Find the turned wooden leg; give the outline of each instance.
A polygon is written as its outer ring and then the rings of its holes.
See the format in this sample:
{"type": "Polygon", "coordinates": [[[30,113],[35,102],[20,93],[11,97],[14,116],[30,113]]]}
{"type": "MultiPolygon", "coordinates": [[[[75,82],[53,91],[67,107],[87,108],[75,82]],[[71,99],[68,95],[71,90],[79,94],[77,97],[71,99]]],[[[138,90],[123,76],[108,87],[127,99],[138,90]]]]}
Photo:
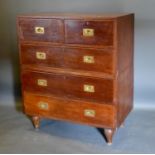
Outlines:
{"type": "Polygon", "coordinates": [[[33,124],[36,130],[37,129],[38,129],[40,125],[40,118],[37,116],[33,116],[35,117],[32,117],[33,124]]]}
{"type": "Polygon", "coordinates": [[[104,129],[104,132],[107,140],[107,144],[110,145],[112,144],[112,140],[115,130],[116,129],[104,129]]]}

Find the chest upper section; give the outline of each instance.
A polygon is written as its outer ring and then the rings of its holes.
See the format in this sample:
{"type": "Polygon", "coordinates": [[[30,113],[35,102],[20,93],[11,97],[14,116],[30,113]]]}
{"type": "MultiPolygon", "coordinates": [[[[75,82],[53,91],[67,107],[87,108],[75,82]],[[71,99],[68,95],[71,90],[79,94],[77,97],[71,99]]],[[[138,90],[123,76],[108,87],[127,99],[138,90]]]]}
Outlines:
{"type": "Polygon", "coordinates": [[[20,17],[18,21],[19,31],[19,36],[21,41],[35,41],[57,43],[73,44],[80,45],[99,46],[112,47],[114,46],[115,32],[115,20],[106,20],[82,19],[61,19],[57,18],[57,19],[50,17],[52,18],[30,18],[20,17]]]}

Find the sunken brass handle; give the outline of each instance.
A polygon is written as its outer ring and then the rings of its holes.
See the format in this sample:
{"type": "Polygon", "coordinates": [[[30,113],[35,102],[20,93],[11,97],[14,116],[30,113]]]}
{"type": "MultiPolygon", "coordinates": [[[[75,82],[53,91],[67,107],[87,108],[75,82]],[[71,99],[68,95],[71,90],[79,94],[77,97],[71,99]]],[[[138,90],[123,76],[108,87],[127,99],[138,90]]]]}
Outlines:
{"type": "Polygon", "coordinates": [[[36,58],[40,60],[45,60],[46,58],[46,53],[42,52],[36,52],[36,58]]]}
{"type": "Polygon", "coordinates": [[[35,33],[38,34],[44,34],[45,32],[44,27],[35,27],[35,33]]]}
{"type": "Polygon", "coordinates": [[[38,105],[39,109],[44,110],[48,110],[49,108],[48,103],[44,102],[43,103],[42,101],[38,103],[38,105]]]}
{"type": "Polygon", "coordinates": [[[84,116],[89,117],[95,117],[96,113],[95,110],[89,109],[85,109],[84,112],[84,116]]]}
{"type": "Polygon", "coordinates": [[[93,93],[95,92],[95,89],[93,85],[87,85],[85,84],[83,88],[84,90],[84,92],[88,92],[93,93]]]}
{"type": "Polygon", "coordinates": [[[85,63],[89,63],[90,64],[95,63],[94,56],[84,56],[83,59],[84,64],[85,63]]]}
{"type": "Polygon", "coordinates": [[[94,35],[94,29],[86,28],[84,28],[83,31],[83,36],[86,37],[93,37],[94,35]]]}
{"type": "Polygon", "coordinates": [[[46,87],[47,85],[47,80],[43,79],[38,79],[37,82],[38,86],[46,87]]]}

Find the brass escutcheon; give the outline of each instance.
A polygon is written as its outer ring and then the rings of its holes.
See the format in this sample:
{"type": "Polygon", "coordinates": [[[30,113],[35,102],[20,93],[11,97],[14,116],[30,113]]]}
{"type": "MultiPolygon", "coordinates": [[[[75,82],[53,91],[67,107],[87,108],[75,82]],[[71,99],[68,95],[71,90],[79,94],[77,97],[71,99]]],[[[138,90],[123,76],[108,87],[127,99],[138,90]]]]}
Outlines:
{"type": "Polygon", "coordinates": [[[48,104],[49,103],[43,102],[42,101],[38,103],[39,108],[43,110],[48,110],[49,109],[48,104]]]}
{"type": "Polygon", "coordinates": [[[35,27],[35,33],[38,34],[44,34],[45,32],[44,27],[35,27]]]}
{"type": "Polygon", "coordinates": [[[38,52],[40,51],[36,52],[36,58],[40,60],[45,60],[46,58],[46,53],[42,52],[38,52]]]}
{"type": "Polygon", "coordinates": [[[43,79],[38,79],[37,82],[38,85],[41,86],[46,87],[47,85],[47,80],[43,79]]]}
{"type": "Polygon", "coordinates": [[[91,63],[89,64],[94,63],[95,63],[94,56],[84,56],[83,58],[83,62],[86,63],[91,63]]]}
{"type": "Polygon", "coordinates": [[[89,109],[85,109],[84,112],[84,116],[89,117],[95,117],[96,112],[94,111],[96,110],[89,109]]]}
{"type": "Polygon", "coordinates": [[[85,84],[83,90],[84,88],[85,93],[86,92],[94,93],[95,91],[95,89],[93,85],[89,85],[85,84]]]}
{"type": "Polygon", "coordinates": [[[94,35],[94,29],[86,28],[84,28],[83,31],[83,36],[86,37],[93,37],[94,35]]]}

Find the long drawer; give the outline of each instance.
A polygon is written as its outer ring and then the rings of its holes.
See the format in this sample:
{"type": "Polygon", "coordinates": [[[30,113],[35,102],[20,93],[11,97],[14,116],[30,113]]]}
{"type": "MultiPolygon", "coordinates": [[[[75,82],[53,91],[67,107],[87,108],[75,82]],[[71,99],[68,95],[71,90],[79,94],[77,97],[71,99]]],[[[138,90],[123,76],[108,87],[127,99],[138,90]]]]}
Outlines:
{"type": "Polygon", "coordinates": [[[113,103],[113,91],[114,93],[113,86],[113,80],[109,79],[101,79],[88,77],[80,76],[76,76],[64,74],[46,73],[23,71],[22,74],[22,80],[23,90],[28,92],[39,93],[45,95],[54,95],[56,96],[69,98],[76,99],[81,99],[86,101],[104,103],[113,103]]]}
{"type": "Polygon", "coordinates": [[[114,72],[114,67],[113,69],[114,64],[113,55],[113,51],[102,49],[96,49],[82,48],[60,47],[36,45],[25,44],[21,44],[21,58],[22,64],[31,65],[35,65],[39,67],[43,66],[61,68],[81,70],[90,71],[101,72],[111,74],[115,73],[114,72]]]}
{"type": "Polygon", "coordinates": [[[37,116],[56,119],[72,121],[86,124],[93,125],[100,127],[114,127],[116,124],[115,119],[116,115],[116,111],[115,107],[111,105],[101,104],[96,104],[80,101],[70,100],[53,97],[46,97],[42,95],[38,95],[29,93],[24,93],[24,102],[25,112],[30,115],[33,116],[37,116]]]}

